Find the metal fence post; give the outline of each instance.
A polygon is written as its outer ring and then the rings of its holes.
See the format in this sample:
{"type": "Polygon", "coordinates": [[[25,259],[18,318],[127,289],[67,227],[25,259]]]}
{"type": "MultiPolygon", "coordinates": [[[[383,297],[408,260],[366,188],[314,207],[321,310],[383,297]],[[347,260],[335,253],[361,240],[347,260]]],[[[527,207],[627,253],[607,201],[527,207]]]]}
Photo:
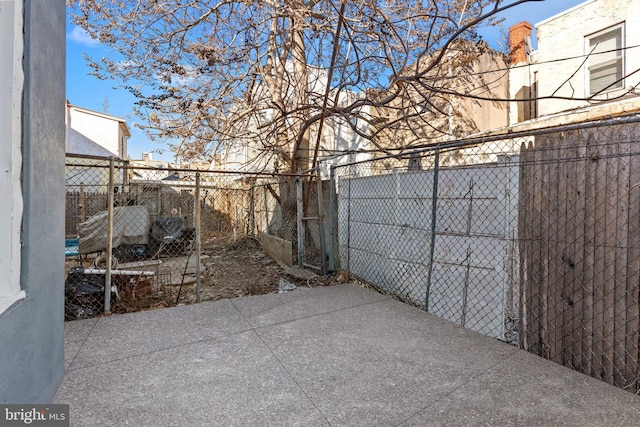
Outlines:
{"type": "Polygon", "coordinates": [[[435,245],[436,229],[437,202],[438,194],[438,184],[439,162],[439,149],[435,149],[435,156],[433,180],[432,203],[431,228],[431,238],[430,247],[429,262],[425,298],[425,303],[424,310],[428,312],[429,310],[429,304],[432,275],[435,245]]]}
{"type": "Polygon", "coordinates": [[[255,181],[252,178],[250,188],[250,203],[249,210],[250,208],[249,217],[249,223],[250,231],[249,235],[255,237],[255,181]]]}
{"type": "Polygon", "coordinates": [[[335,172],[334,167],[332,164],[330,168],[329,201],[329,209],[328,218],[329,228],[328,255],[328,269],[329,273],[335,272],[335,262],[334,241],[335,237],[334,216],[334,208],[335,186],[335,172]]]}
{"type": "Polygon", "coordinates": [[[323,206],[323,199],[322,182],[320,170],[319,166],[316,170],[317,175],[316,179],[317,183],[317,192],[318,214],[318,229],[319,233],[321,250],[322,262],[322,273],[324,277],[327,273],[326,245],[325,224],[326,224],[323,206]]]}
{"type": "Polygon", "coordinates": [[[298,266],[302,268],[305,261],[304,244],[304,238],[303,217],[304,213],[303,202],[303,195],[302,180],[300,175],[296,179],[296,193],[297,227],[298,255],[298,266]]]}
{"type": "Polygon", "coordinates": [[[107,316],[111,314],[110,308],[111,304],[111,290],[112,274],[113,226],[114,194],[114,171],[115,167],[114,158],[111,156],[109,166],[109,173],[107,203],[107,231],[106,254],[105,292],[104,301],[104,312],[107,316]]]}
{"type": "Polygon", "coordinates": [[[196,302],[201,303],[201,273],[200,275],[201,267],[201,212],[200,191],[201,184],[200,181],[200,174],[198,171],[196,174],[195,203],[195,240],[196,262],[196,302]]]}

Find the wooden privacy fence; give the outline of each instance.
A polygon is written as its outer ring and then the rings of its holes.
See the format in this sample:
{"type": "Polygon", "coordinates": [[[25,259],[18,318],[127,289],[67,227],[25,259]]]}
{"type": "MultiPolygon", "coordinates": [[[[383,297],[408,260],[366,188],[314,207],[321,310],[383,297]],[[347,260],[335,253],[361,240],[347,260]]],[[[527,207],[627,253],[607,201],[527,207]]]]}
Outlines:
{"type": "Polygon", "coordinates": [[[76,237],[78,233],[78,225],[94,215],[107,209],[108,201],[108,196],[106,192],[85,192],[82,188],[78,191],[69,190],[66,192],[65,215],[65,233],[67,237],[76,237]]]}
{"type": "Polygon", "coordinates": [[[520,343],[524,349],[617,386],[638,391],[638,370],[640,313],[639,294],[640,270],[640,124],[632,123],[559,132],[536,137],[535,144],[521,149],[519,218],[520,282],[520,343]]]}

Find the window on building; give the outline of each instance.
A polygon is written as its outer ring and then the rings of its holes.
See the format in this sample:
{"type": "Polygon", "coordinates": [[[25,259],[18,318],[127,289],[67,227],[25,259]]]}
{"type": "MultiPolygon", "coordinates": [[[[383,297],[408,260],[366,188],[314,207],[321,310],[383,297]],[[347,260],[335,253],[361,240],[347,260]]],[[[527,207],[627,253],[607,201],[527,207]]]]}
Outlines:
{"type": "Polygon", "coordinates": [[[623,24],[619,26],[609,29],[591,36],[587,38],[586,48],[589,56],[588,67],[588,92],[591,96],[597,93],[623,88],[624,47],[623,46],[623,24]]]}

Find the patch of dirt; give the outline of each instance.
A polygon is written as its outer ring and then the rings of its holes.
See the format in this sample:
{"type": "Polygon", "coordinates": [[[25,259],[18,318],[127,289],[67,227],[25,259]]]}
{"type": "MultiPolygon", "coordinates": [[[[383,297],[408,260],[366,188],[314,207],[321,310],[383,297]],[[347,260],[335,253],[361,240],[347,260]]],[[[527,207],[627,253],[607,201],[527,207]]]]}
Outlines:
{"type": "MultiPolygon", "coordinates": [[[[267,256],[262,250],[260,242],[255,238],[246,237],[231,243],[224,243],[214,246],[209,246],[203,251],[202,262],[201,296],[203,301],[214,301],[222,299],[253,295],[260,295],[278,291],[281,279],[298,287],[310,287],[334,285],[346,282],[346,275],[333,275],[323,278],[308,271],[306,278],[296,277],[300,274],[293,275],[288,273],[286,268],[278,264],[267,256]],[[337,279],[344,277],[344,281],[337,279]]],[[[195,302],[195,287],[191,285],[181,302],[186,304],[195,302]]]]}
{"type": "MultiPolygon", "coordinates": [[[[286,287],[307,287],[328,286],[357,281],[354,277],[342,272],[322,278],[309,270],[303,270],[296,267],[287,269],[269,258],[262,250],[260,243],[257,239],[246,237],[234,242],[221,240],[207,240],[201,256],[201,301],[210,301],[252,295],[260,295],[278,291],[281,280],[286,287]]],[[[160,275],[155,277],[155,282],[146,287],[137,277],[127,279],[127,283],[120,283],[117,277],[113,279],[119,291],[113,298],[112,313],[122,313],[149,310],[179,305],[196,303],[195,281],[195,255],[191,255],[188,260],[186,254],[178,257],[162,257],[162,263],[159,268],[160,275]]],[[[67,271],[73,266],[77,266],[77,261],[68,260],[67,271]]],[[[101,315],[104,306],[97,306],[94,314],[101,315]]],[[[102,291],[96,297],[97,302],[102,301],[102,291]]],[[[91,265],[91,260],[86,260],[84,264],[86,268],[91,265]]]]}

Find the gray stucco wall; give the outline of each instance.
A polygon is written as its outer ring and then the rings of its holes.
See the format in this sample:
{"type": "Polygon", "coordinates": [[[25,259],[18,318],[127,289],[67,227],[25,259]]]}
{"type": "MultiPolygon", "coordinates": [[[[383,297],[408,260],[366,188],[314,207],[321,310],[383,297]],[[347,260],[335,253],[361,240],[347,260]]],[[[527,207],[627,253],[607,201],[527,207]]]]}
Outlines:
{"type": "Polygon", "coordinates": [[[64,160],[65,52],[65,0],[48,0],[43,1],[25,1],[24,29],[25,45],[24,67],[25,77],[23,108],[23,192],[24,202],[21,288],[27,292],[27,298],[0,316],[0,403],[47,403],[51,401],[64,373],[64,264],[64,160]]]}

